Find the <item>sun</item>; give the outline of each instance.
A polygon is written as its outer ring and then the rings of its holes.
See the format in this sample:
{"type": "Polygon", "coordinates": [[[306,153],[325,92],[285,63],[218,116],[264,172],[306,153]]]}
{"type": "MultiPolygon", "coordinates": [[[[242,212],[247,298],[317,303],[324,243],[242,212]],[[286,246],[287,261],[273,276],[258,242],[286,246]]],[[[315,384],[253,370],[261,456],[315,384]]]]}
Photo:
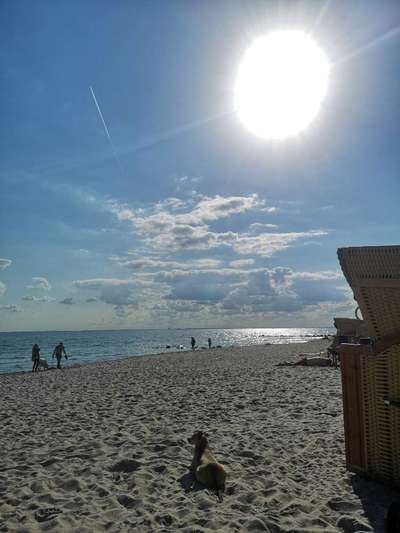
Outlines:
{"type": "Polygon", "coordinates": [[[235,108],[240,119],[248,129],[261,138],[280,140],[296,135],[307,127],[316,116],[326,95],[328,86],[330,67],[327,57],[310,36],[300,31],[276,31],[256,39],[244,55],[239,67],[234,89],[235,108]]]}

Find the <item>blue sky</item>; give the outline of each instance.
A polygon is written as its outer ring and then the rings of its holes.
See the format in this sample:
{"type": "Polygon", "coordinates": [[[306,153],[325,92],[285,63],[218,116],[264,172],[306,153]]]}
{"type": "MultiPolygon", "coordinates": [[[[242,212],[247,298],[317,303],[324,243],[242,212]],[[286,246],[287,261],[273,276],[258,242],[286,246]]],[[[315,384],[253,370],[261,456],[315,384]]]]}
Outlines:
{"type": "Polygon", "coordinates": [[[2,198],[0,252],[0,330],[96,329],[140,327],[226,327],[331,326],[333,316],[352,315],[354,303],[339,268],[335,250],[340,246],[398,244],[400,224],[399,203],[400,4],[396,1],[300,2],[170,1],[74,1],[68,2],[5,0],[0,5],[0,182],[2,198]],[[301,135],[278,143],[254,137],[238,120],[233,107],[233,84],[243,53],[257,37],[282,27],[310,32],[332,64],[328,93],[317,119],[301,135]],[[90,91],[92,86],[114,146],[109,141],[90,91]]]}

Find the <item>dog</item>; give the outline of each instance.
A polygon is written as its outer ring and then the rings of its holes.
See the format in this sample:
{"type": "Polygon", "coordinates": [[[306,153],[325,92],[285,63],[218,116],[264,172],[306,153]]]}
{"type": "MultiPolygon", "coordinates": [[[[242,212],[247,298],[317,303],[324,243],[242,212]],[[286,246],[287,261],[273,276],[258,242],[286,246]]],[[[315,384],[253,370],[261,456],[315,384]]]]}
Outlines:
{"type": "Polygon", "coordinates": [[[215,490],[219,501],[223,502],[223,494],[225,491],[225,482],[227,474],[222,464],[218,463],[213,454],[208,444],[207,435],[201,431],[196,431],[188,440],[189,444],[195,445],[193,459],[190,467],[190,471],[197,481],[206,486],[207,488],[215,490]]]}
{"type": "Polygon", "coordinates": [[[39,359],[38,368],[39,370],[39,368],[43,368],[44,370],[48,370],[48,364],[46,360],[44,359],[39,359]]]}

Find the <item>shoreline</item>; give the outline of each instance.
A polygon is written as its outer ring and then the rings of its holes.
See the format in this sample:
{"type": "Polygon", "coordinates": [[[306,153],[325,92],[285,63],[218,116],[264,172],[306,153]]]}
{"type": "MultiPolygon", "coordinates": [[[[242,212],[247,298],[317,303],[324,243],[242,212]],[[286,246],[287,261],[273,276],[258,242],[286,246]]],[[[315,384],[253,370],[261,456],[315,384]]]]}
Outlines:
{"type": "MultiPolygon", "coordinates": [[[[196,348],[195,353],[206,352],[217,350],[230,350],[240,348],[244,348],[276,346],[283,345],[288,346],[301,344],[306,345],[315,342],[329,342],[327,340],[318,335],[312,335],[303,337],[307,340],[294,343],[275,343],[251,344],[222,346],[214,346],[210,349],[206,347],[202,347],[196,348]]],[[[116,356],[116,358],[103,358],[96,361],[78,362],[68,366],[64,366],[63,369],[68,369],[73,368],[76,366],[82,366],[91,365],[103,362],[116,362],[131,358],[151,357],[161,355],[167,355],[187,353],[192,353],[192,350],[189,348],[177,351],[171,347],[171,350],[164,349],[167,351],[130,355],[126,355],[116,356]]],[[[19,371],[4,372],[0,372],[0,376],[9,375],[32,374],[31,370],[17,370],[19,371]]],[[[56,370],[56,366],[49,366],[48,370],[56,370]]],[[[65,358],[61,359],[65,364],[65,358]]],[[[39,370],[39,372],[43,372],[43,370],[39,370]]],[[[51,362],[50,364],[56,364],[51,362]]]]}
{"type": "Polygon", "coordinates": [[[296,344],[224,348],[128,357],[117,361],[104,361],[71,367],[65,372],[1,374],[2,402],[0,408],[0,445],[3,450],[3,465],[0,469],[0,524],[12,531],[36,532],[43,531],[95,532],[100,531],[175,532],[217,532],[270,531],[274,533],[356,531],[384,532],[384,515],[396,493],[382,485],[367,481],[345,471],[340,371],[334,368],[275,367],[283,359],[296,359],[301,352],[316,352],[327,348],[328,340],[296,344]],[[212,492],[197,486],[192,489],[188,469],[193,452],[186,439],[196,430],[206,431],[215,456],[228,469],[227,492],[221,505],[212,492]],[[56,514],[41,522],[40,513],[55,507],[56,514]]]}

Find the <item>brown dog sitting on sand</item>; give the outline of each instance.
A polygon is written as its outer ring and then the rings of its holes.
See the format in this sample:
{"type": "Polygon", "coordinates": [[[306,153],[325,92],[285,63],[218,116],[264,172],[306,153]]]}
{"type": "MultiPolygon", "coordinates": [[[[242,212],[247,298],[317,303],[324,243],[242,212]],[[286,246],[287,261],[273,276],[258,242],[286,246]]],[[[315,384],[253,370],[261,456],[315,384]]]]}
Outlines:
{"type": "Polygon", "coordinates": [[[221,503],[223,500],[223,494],[225,490],[226,471],[222,465],[218,463],[208,445],[207,435],[201,431],[196,431],[187,441],[195,446],[193,458],[190,468],[191,473],[196,479],[199,482],[206,486],[207,488],[215,490],[219,500],[221,503]]]}

